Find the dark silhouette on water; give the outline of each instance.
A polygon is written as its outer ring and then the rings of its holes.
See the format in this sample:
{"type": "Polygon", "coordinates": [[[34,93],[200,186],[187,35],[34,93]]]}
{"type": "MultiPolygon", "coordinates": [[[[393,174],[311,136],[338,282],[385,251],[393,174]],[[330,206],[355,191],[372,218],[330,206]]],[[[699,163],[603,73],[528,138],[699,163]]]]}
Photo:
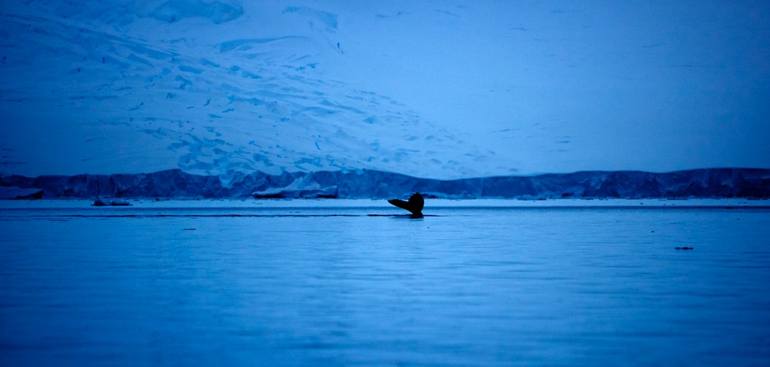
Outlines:
{"type": "Polygon", "coordinates": [[[99,198],[96,198],[92,204],[92,206],[98,207],[109,206],[128,206],[132,205],[129,202],[120,200],[113,200],[109,202],[104,201],[99,198]]]}
{"type": "Polygon", "coordinates": [[[96,199],[93,201],[92,206],[96,207],[113,206],[128,206],[132,205],[129,202],[120,200],[113,200],[110,202],[108,202],[101,200],[100,195],[100,188],[99,181],[97,181],[96,184],[96,188],[97,192],[96,199]]]}
{"type": "Polygon", "coordinates": [[[422,210],[424,206],[424,198],[419,192],[415,193],[406,201],[398,199],[392,199],[388,200],[389,203],[395,206],[406,210],[412,213],[411,218],[423,218],[422,210]]]}

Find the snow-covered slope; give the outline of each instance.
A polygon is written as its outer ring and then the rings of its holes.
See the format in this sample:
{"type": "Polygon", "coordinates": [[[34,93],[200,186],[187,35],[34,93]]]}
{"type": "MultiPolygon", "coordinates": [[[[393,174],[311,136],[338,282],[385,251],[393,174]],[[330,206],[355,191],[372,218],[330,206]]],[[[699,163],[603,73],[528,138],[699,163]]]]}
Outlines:
{"type": "Polygon", "coordinates": [[[0,12],[0,150],[0,171],[27,174],[141,172],[177,168],[193,173],[225,175],[233,171],[284,172],[366,168],[432,176],[455,177],[485,173],[474,170],[478,163],[491,158],[453,133],[441,129],[392,97],[332,78],[324,68],[347,56],[336,35],[341,24],[336,13],[290,3],[193,0],[114,1],[34,1],[6,0],[0,12]]]}

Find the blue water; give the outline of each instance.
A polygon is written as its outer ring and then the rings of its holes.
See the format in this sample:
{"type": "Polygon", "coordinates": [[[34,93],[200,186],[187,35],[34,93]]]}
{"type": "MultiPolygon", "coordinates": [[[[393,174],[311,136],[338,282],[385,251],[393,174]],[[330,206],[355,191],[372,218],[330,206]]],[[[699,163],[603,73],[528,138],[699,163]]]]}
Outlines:
{"type": "Polygon", "coordinates": [[[398,213],[380,208],[321,208],[87,209],[0,210],[0,366],[72,365],[265,365],[361,365],[567,365],[770,366],[770,209],[493,208],[447,208],[428,211],[438,216],[415,220],[399,217],[366,215],[398,213]],[[692,246],[694,251],[674,250],[677,246],[692,246]]]}

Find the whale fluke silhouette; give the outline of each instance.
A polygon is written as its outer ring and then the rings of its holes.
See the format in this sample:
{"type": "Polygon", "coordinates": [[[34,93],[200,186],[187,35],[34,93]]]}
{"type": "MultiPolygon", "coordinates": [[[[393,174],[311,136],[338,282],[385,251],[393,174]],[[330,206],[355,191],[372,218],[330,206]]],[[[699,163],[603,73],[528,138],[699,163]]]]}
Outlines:
{"type": "Polygon", "coordinates": [[[388,200],[389,203],[395,206],[406,210],[412,213],[412,218],[423,218],[422,210],[424,206],[424,199],[422,195],[418,192],[413,194],[408,201],[397,199],[392,199],[388,200]]]}

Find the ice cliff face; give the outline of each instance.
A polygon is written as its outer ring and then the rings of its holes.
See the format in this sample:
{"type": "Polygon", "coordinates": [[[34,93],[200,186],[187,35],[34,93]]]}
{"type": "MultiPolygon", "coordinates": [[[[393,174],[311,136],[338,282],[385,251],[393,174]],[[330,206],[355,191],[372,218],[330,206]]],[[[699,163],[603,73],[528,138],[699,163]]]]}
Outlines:
{"type": "Polygon", "coordinates": [[[532,199],[575,198],[757,198],[770,199],[770,169],[702,169],[664,173],[654,173],[634,171],[600,172],[584,172],[530,176],[506,176],[449,180],[426,179],[386,172],[368,170],[301,172],[272,175],[260,172],[233,175],[226,178],[191,174],[176,170],[144,174],[54,176],[27,177],[21,176],[0,176],[0,198],[92,198],[96,197],[143,198],[377,198],[400,197],[412,192],[421,192],[428,197],[453,198],[509,198],[532,199]]]}
{"type": "Polygon", "coordinates": [[[337,33],[342,24],[335,13],[290,3],[192,0],[116,1],[34,1],[4,0],[0,14],[0,115],[0,171],[29,173],[146,172],[176,167],[192,173],[222,175],[259,171],[277,174],[284,171],[309,171],[363,168],[447,177],[477,174],[472,167],[489,158],[448,131],[440,129],[394,98],[338,81],[326,72],[325,66],[347,56],[337,33]]]}

